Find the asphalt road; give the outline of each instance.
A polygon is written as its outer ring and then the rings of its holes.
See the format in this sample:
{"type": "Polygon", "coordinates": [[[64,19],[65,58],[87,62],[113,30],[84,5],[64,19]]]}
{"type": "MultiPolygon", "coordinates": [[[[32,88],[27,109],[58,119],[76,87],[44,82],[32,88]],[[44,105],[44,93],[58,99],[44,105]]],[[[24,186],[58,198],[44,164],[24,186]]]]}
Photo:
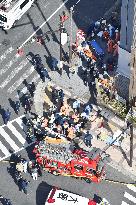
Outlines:
{"type": "MultiPolygon", "coordinates": [[[[26,78],[28,83],[34,79],[37,84],[40,79],[35,70],[31,67],[31,63],[27,62],[25,55],[30,52],[35,54],[38,53],[41,57],[44,65],[50,70],[50,59],[52,56],[59,59],[59,33],[54,33],[54,35],[49,35],[44,46],[38,45],[37,43],[29,44],[24,48],[24,56],[15,59],[16,49],[26,41],[29,37],[43,22],[47,21],[43,28],[37,32],[38,35],[49,31],[54,31],[58,29],[59,20],[59,16],[64,9],[68,13],[71,6],[76,3],[76,0],[68,0],[65,6],[64,6],[56,13],[54,13],[58,7],[62,4],[63,0],[54,0],[46,1],[39,0],[17,23],[15,27],[9,31],[7,35],[0,30],[0,56],[2,56],[11,46],[12,50],[4,57],[0,57],[0,95],[1,95],[0,102],[1,107],[0,112],[2,113],[4,108],[10,107],[12,113],[11,120],[17,117],[11,108],[10,99],[14,102],[17,98],[17,90],[21,90],[25,87],[22,81],[26,78]],[[54,12],[53,18],[48,19],[54,12]]],[[[12,177],[7,171],[7,164],[1,162],[0,171],[1,180],[0,183],[0,194],[12,200],[14,205],[40,205],[44,204],[45,197],[47,190],[47,184],[51,185],[55,185],[67,190],[77,193],[90,198],[97,194],[107,199],[113,205],[120,205],[123,199],[128,202],[126,198],[124,199],[125,190],[129,191],[125,185],[103,182],[99,185],[91,184],[87,184],[83,181],[81,181],[72,178],[56,177],[46,173],[43,177],[38,179],[38,181],[33,181],[28,174],[26,177],[31,180],[29,191],[30,195],[26,196],[22,193],[18,191],[18,188],[15,184],[12,177]]],[[[92,0],[81,0],[75,8],[73,16],[73,37],[74,39],[77,28],[87,29],[90,23],[102,17],[107,10],[114,4],[113,0],[98,1],[92,0]]],[[[108,166],[107,167],[107,178],[129,182],[131,182],[130,178],[123,175],[119,172],[108,166]]],[[[57,73],[52,74],[54,82],[57,83],[60,79],[57,73]]],[[[24,150],[20,153],[25,156],[32,151],[29,147],[26,151],[24,150]]],[[[65,23],[66,28],[69,32],[70,23],[69,20],[65,23]]],[[[61,84],[65,85],[65,79],[61,78],[61,84]]],[[[20,114],[21,116],[24,111],[22,107],[20,114]]],[[[2,126],[3,122],[1,117],[0,123],[2,126]]],[[[67,46],[65,46],[63,50],[67,50],[67,46]]],[[[74,83],[78,86],[78,83],[74,83]]],[[[128,203],[131,205],[134,203],[128,203]]]]}
{"type": "MultiPolygon", "coordinates": [[[[93,198],[95,194],[103,198],[105,198],[109,201],[111,205],[121,205],[122,201],[128,202],[128,201],[124,196],[125,191],[135,196],[135,194],[124,185],[122,184],[103,181],[102,183],[98,184],[88,184],[83,180],[72,178],[70,177],[54,176],[46,172],[44,172],[42,177],[38,178],[37,182],[33,180],[28,173],[23,175],[25,179],[26,178],[30,181],[29,188],[28,186],[28,191],[29,195],[27,196],[23,193],[19,191],[18,187],[15,183],[11,175],[13,175],[7,172],[7,167],[9,167],[9,164],[5,162],[0,162],[1,163],[0,172],[1,180],[0,182],[2,186],[0,186],[0,193],[4,196],[11,199],[13,203],[13,205],[26,205],[24,204],[31,205],[44,205],[45,200],[50,189],[50,185],[56,186],[61,188],[72,192],[89,198],[93,198]]],[[[106,167],[106,171],[107,175],[106,177],[112,180],[120,180],[118,181],[129,183],[134,181],[129,177],[127,177],[121,173],[107,165],[106,167]]],[[[28,156],[31,158],[32,157],[31,153],[32,147],[31,147],[20,152],[21,156],[26,158],[29,159],[28,156]]],[[[135,204],[129,202],[130,205],[131,205],[135,204]]]]}

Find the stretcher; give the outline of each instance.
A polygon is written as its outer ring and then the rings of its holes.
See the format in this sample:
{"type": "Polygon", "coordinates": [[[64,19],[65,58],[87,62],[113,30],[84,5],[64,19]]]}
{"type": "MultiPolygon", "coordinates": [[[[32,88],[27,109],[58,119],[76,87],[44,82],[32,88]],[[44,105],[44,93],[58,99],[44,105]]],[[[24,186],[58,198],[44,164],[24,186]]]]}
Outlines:
{"type": "Polygon", "coordinates": [[[95,40],[90,41],[86,42],[90,45],[88,46],[92,46],[91,47],[95,52],[97,55],[102,56],[104,55],[104,51],[103,50],[95,40]]]}

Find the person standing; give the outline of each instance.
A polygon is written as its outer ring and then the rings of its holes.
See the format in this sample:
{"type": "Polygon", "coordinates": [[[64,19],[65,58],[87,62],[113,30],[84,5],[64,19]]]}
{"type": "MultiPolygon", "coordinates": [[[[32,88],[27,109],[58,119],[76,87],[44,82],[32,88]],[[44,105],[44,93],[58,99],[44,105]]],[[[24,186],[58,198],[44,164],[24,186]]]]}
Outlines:
{"type": "Polygon", "coordinates": [[[75,113],[76,111],[79,112],[80,106],[80,100],[77,99],[73,104],[73,109],[75,113]]]}
{"type": "Polygon", "coordinates": [[[113,47],[114,45],[113,40],[109,39],[107,45],[107,49],[108,53],[113,53],[113,47]]]}
{"type": "Polygon", "coordinates": [[[91,147],[92,146],[91,141],[93,138],[91,134],[90,135],[89,131],[87,131],[84,137],[84,141],[87,147],[91,147]]]}
{"type": "Polygon", "coordinates": [[[31,106],[29,101],[27,101],[29,100],[25,101],[25,107],[24,105],[25,110],[25,114],[27,114],[28,111],[30,114],[31,108],[31,106]]]}
{"type": "Polygon", "coordinates": [[[56,58],[52,57],[52,69],[53,71],[57,70],[58,62],[58,60],[56,58]]]}
{"type": "Polygon", "coordinates": [[[45,82],[45,78],[48,78],[51,82],[51,79],[46,68],[43,66],[42,67],[40,73],[41,73],[41,77],[43,81],[44,82],[45,82]]]}
{"type": "Polygon", "coordinates": [[[114,57],[118,56],[118,43],[116,43],[113,47],[114,50],[113,55],[114,57]]]}
{"type": "Polygon", "coordinates": [[[4,112],[4,124],[7,124],[10,119],[11,113],[9,110],[9,108],[5,111],[4,112]]]}
{"type": "Polygon", "coordinates": [[[34,93],[36,89],[34,82],[32,82],[32,84],[30,86],[30,93],[32,97],[34,97],[34,93]]]}
{"type": "Polygon", "coordinates": [[[24,173],[27,173],[27,164],[28,164],[26,159],[25,161],[24,159],[23,164],[24,173]]]}
{"type": "Polygon", "coordinates": [[[115,40],[116,42],[120,41],[120,33],[118,29],[116,29],[115,32],[115,40]]]}
{"type": "Polygon", "coordinates": [[[19,183],[20,191],[24,192],[27,196],[28,195],[27,190],[27,188],[29,181],[28,181],[25,179],[21,178],[19,181],[19,183]]]}
{"type": "Polygon", "coordinates": [[[20,110],[20,102],[17,100],[15,103],[15,112],[18,116],[18,114],[20,110]]]}
{"type": "Polygon", "coordinates": [[[35,167],[31,170],[32,172],[32,176],[33,180],[37,180],[38,176],[38,171],[36,167],[35,167]]]}

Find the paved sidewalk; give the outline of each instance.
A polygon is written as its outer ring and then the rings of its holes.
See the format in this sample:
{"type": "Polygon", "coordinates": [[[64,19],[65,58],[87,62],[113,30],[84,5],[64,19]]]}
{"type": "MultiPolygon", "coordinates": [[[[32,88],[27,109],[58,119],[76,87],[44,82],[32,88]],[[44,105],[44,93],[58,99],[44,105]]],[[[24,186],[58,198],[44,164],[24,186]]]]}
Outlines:
{"type": "MultiPolygon", "coordinates": [[[[117,137],[119,132],[123,129],[121,128],[126,126],[125,123],[116,116],[111,112],[106,109],[102,108],[104,109],[101,109],[101,115],[104,116],[104,124],[105,124],[104,128],[100,128],[98,129],[96,121],[92,122],[91,121],[92,131],[93,137],[94,137],[92,141],[93,147],[97,147],[103,150],[103,149],[107,148],[108,144],[107,143],[109,135],[116,135],[115,133],[117,132],[117,137]],[[98,140],[97,138],[98,132],[102,132],[102,136],[98,140]],[[103,133],[105,133],[105,137],[104,135],[103,133]]],[[[136,180],[136,130],[134,130],[134,135],[135,133],[134,140],[134,151],[133,166],[131,169],[129,165],[129,153],[130,139],[130,135],[126,134],[122,141],[121,146],[117,147],[118,146],[111,146],[106,152],[108,155],[109,153],[112,160],[110,163],[111,166],[117,169],[125,174],[130,176],[130,172],[131,174],[132,179],[136,180]]],[[[51,98],[48,93],[51,92],[53,86],[57,89],[58,89],[62,88],[67,98],[77,98],[73,93],[66,90],[61,87],[58,86],[53,83],[47,81],[46,83],[40,82],[37,86],[37,88],[35,92],[34,103],[37,114],[42,116],[44,108],[43,105],[46,101],[46,105],[50,106],[52,105],[51,98]]],[[[80,99],[83,103],[83,104],[89,101],[85,99],[83,99],[85,100],[80,99]]],[[[80,142],[81,147],[86,148],[83,142],[80,142]]],[[[94,112],[99,108],[95,106],[94,106],[94,112]]],[[[79,100],[79,95],[78,97],[79,100]]]]}

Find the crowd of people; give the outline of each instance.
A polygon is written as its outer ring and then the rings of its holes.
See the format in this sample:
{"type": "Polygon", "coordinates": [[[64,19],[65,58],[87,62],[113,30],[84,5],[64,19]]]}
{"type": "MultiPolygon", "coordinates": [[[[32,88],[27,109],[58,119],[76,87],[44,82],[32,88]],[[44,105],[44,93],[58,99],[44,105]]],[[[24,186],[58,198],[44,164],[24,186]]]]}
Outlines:
{"type": "MultiPolygon", "coordinates": [[[[118,28],[118,25],[112,25],[104,19],[103,18],[91,24],[89,28],[87,33],[81,32],[84,33],[80,36],[78,36],[75,44],[73,44],[73,48],[74,52],[76,52],[81,59],[87,63],[87,65],[81,76],[86,86],[89,86],[90,90],[93,90],[95,94],[95,98],[96,98],[98,93],[95,84],[96,86],[96,79],[98,79],[100,85],[103,89],[105,93],[109,95],[110,92],[111,94],[111,90],[110,88],[114,86],[107,86],[106,87],[104,83],[101,82],[106,81],[106,83],[111,85],[111,80],[116,74],[117,63],[118,53],[118,49],[120,38],[120,28],[118,28]]],[[[115,90],[115,85],[114,88],[115,90]]]]}
{"type": "Polygon", "coordinates": [[[30,182],[30,181],[26,179],[25,174],[28,173],[30,174],[34,181],[35,179],[36,181],[39,176],[42,176],[42,170],[40,166],[34,161],[36,160],[27,160],[20,155],[14,155],[14,164],[12,161],[10,165],[11,165],[8,169],[8,171],[12,176],[15,182],[18,186],[20,191],[25,193],[26,195],[30,194],[28,192],[28,186],[30,182]]]}
{"type": "MultiPolygon", "coordinates": [[[[93,108],[91,105],[82,105],[81,104],[80,100],[74,100],[72,106],[69,105],[66,99],[63,98],[62,102],[61,103],[58,99],[59,106],[53,106],[48,112],[44,113],[44,116],[39,116],[35,117],[35,116],[27,120],[27,128],[28,128],[27,133],[28,137],[33,141],[34,139],[40,140],[44,138],[49,137],[58,139],[65,138],[69,141],[71,141],[75,138],[77,137],[81,137],[82,134],[83,136],[83,131],[85,130],[85,126],[88,121],[93,108]]],[[[84,134],[84,142],[85,142],[87,146],[91,146],[91,139],[92,137],[88,129],[84,134]]],[[[53,94],[53,100],[57,101],[56,100],[56,95],[53,94]]]]}

